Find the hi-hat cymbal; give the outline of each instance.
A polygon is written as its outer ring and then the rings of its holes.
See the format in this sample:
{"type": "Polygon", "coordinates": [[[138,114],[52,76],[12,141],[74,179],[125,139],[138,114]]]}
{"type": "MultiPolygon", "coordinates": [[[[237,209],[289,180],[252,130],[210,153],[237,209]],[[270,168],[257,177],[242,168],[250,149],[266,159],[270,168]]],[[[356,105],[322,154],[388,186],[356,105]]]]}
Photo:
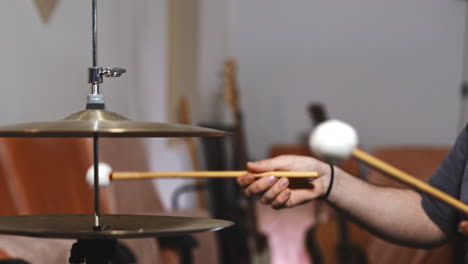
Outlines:
{"type": "Polygon", "coordinates": [[[140,122],[132,121],[116,113],[104,110],[85,110],[71,115],[63,120],[58,121],[46,122],[25,123],[5,126],[0,126],[0,137],[91,137],[95,136],[104,137],[190,137],[213,136],[224,136],[230,134],[223,131],[194,126],[168,123],[146,122],[140,122]]]}
{"type": "Polygon", "coordinates": [[[231,221],[203,218],[164,216],[138,215],[105,215],[100,215],[103,226],[103,231],[93,231],[94,215],[31,215],[9,216],[0,216],[0,234],[5,234],[36,237],[53,238],[82,239],[105,239],[136,238],[169,236],[187,234],[196,232],[211,231],[216,231],[234,225],[231,221]]]}

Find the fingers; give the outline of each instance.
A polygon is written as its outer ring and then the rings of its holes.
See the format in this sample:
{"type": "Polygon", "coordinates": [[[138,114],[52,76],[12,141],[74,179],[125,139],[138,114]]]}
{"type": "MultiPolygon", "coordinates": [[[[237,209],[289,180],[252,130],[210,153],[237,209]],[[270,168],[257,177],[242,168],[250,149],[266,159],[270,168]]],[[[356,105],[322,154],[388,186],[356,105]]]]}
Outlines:
{"type": "Polygon", "coordinates": [[[309,190],[303,189],[296,190],[292,190],[288,188],[286,188],[281,191],[271,203],[271,207],[274,209],[280,209],[293,207],[310,201],[319,197],[319,192],[313,189],[309,190]]]}
{"type": "Polygon", "coordinates": [[[465,236],[468,236],[468,221],[461,221],[459,224],[458,228],[459,232],[465,236]]]}
{"type": "Polygon", "coordinates": [[[244,188],[251,184],[255,181],[255,177],[252,174],[248,173],[241,176],[236,179],[238,184],[244,188]]]}
{"type": "Polygon", "coordinates": [[[248,171],[257,172],[271,171],[280,170],[285,170],[283,171],[291,170],[291,168],[294,158],[294,156],[288,155],[282,155],[284,156],[279,156],[271,159],[263,160],[255,162],[248,162],[246,167],[250,170],[248,171]]]}
{"type": "MultiPolygon", "coordinates": [[[[307,202],[320,196],[320,190],[324,189],[322,185],[325,178],[320,177],[318,181],[307,179],[301,180],[301,185],[296,187],[302,188],[293,190],[290,181],[286,178],[279,180],[273,176],[267,176],[256,180],[252,174],[248,173],[237,178],[237,183],[244,188],[245,195],[250,196],[257,195],[261,195],[260,201],[265,204],[269,204],[276,209],[295,206],[307,202]]],[[[329,165],[309,157],[305,157],[290,155],[284,155],[270,159],[254,162],[247,162],[247,168],[249,172],[256,173],[271,171],[318,171],[321,176],[326,175],[329,169],[329,165]]]]}
{"type": "Polygon", "coordinates": [[[310,182],[308,188],[292,190],[288,188],[289,184],[288,178],[284,177],[279,180],[272,175],[263,177],[255,181],[253,174],[247,174],[242,176],[238,177],[237,182],[245,188],[244,192],[246,196],[262,195],[259,201],[265,204],[270,204],[272,208],[276,209],[287,208],[302,204],[311,200],[315,199],[320,196],[320,188],[315,187],[314,181],[310,182]]]}
{"type": "Polygon", "coordinates": [[[265,204],[270,204],[278,195],[283,190],[289,185],[289,180],[286,178],[284,177],[279,180],[264,193],[260,199],[260,203],[261,202],[265,204]]]}
{"type": "Polygon", "coordinates": [[[259,194],[263,193],[272,186],[277,180],[274,176],[270,175],[271,176],[267,176],[263,177],[252,183],[244,190],[245,195],[250,196],[259,194]]]}
{"type": "Polygon", "coordinates": [[[280,209],[285,208],[287,207],[287,203],[290,197],[292,192],[291,189],[287,188],[283,190],[276,196],[276,197],[271,204],[271,207],[274,209],[280,209]]]}

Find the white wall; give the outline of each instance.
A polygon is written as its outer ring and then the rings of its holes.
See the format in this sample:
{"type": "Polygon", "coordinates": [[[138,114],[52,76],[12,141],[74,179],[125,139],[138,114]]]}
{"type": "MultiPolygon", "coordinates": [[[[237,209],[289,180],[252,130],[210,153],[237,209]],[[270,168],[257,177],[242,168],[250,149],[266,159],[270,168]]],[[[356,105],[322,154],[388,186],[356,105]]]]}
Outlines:
{"type": "Polygon", "coordinates": [[[271,0],[235,0],[230,2],[232,7],[232,52],[239,62],[239,78],[250,150],[256,159],[264,157],[269,146],[278,143],[296,142],[300,133],[309,130],[310,122],[305,110],[308,103],[319,101],[325,103],[332,117],[343,119],[354,125],[359,132],[362,144],[367,147],[384,144],[451,144],[456,134],[459,88],[462,78],[462,60],[465,7],[465,1],[405,0],[386,1],[364,0],[341,1],[327,0],[303,0],[293,1],[271,0]]]}
{"type": "MultiPolygon", "coordinates": [[[[87,95],[90,90],[87,80],[87,68],[91,66],[91,1],[61,0],[48,24],[42,24],[32,1],[5,0],[0,2],[0,31],[1,35],[0,48],[0,75],[2,79],[0,102],[0,124],[7,124],[34,121],[47,121],[60,119],[74,112],[84,109],[87,95]]],[[[98,64],[103,67],[114,66],[127,68],[127,73],[116,79],[106,79],[101,89],[105,96],[107,109],[137,120],[164,122],[166,118],[166,103],[167,63],[166,59],[167,25],[166,0],[140,0],[136,1],[118,0],[98,0],[98,39],[99,43],[98,64]]],[[[187,162],[183,147],[170,148],[164,143],[164,139],[148,139],[147,148],[152,170],[178,170],[185,169],[187,162]]],[[[159,185],[164,205],[169,206],[169,200],[172,190],[178,186],[171,182],[163,182],[159,185]]],[[[184,202],[190,205],[191,201],[184,202]]]]}
{"type": "Polygon", "coordinates": [[[227,56],[230,56],[230,44],[229,9],[229,0],[200,0],[200,47],[199,51],[200,65],[199,71],[200,107],[200,118],[202,121],[217,122],[223,121],[223,115],[220,109],[222,109],[223,75],[223,63],[227,56]]]}
{"type": "MultiPolygon", "coordinates": [[[[7,0],[0,3],[0,30],[2,37],[0,44],[0,73],[2,80],[1,112],[0,123],[7,124],[18,122],[56,120],[83,109],[86,103],[86,95],[91,91],[87,82],[87,68],[91,66],[91,1],[60,1],[49,23],[42,24],[32,1],[21,1],[7,0]]],[[[136,77],[135,73],[134,46],[131,36],[131,29],[135,26],[132,21],[132,6],[125,1],[117,0],[100,0],[99,5],[99,46],[98,63],[102,66],[119,66],[128,68],[128,74],[119,79],[105,81],[102,88],[109,109],[128,115],[130,106],[133,102],[126,100],[128,93],[132,91],[136,77]]]]}
{"type": "Polygon", "coordinates": [[[91,43],[89,28],[91,27],[87,5],[82,1],[64,1],[57,7],[57,11],[50,24],[42,25],[32,1],[23,1],[7,0],[0,3],[0,30],[1,34],[0,49],[0,74],[2,78],[2,91],[0,99],[0,123],[5,124],[29,121],[52,120],[64,117],[69,114],[84,107],[86,93],[88,92],[86,76],[86,68],[92,63],[89,51],[91,43]]]}
{"type": "MultiPolygon", "coordinates": [[[[168,116],[167,98],[168,76],[168,36],[167,32],[168,26],[168,10],[167,1],[162,1],[146,0],[144,5],[140,2],[135,12],[138,27],[134,34],[137,50],[135,58],[138,62],[135,69],[138,71],[137,83],[140,90],[138,94],[137,104],[135,106],[139,116],[143,119],[161,122],[166,120],[168,116]]],[[[153,171],[165,171],[190,170],[190,163],[188,159],[188,154],[183,144],[168,145],[166,139],[145,139],[148,149],[148,156],[150,163],[150,169],[153,171]]],[[[155,181],[155,186],[158,188],[161,200],[166,208],[171,208],[171,197],[174,191],[182,185],[188,184],[187,180],[173,179],[163,179],[155,181]]],[[[196,203],[193,194],[181,196],[180,204],[184,207],[195,207],[196,203]]]]}

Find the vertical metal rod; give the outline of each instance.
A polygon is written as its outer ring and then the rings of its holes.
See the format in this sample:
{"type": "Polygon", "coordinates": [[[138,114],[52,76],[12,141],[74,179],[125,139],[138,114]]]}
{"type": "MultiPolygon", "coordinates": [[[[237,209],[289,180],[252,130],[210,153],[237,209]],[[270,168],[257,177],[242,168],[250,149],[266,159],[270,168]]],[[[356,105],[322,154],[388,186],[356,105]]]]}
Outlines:
{"type": "Polygon", "coordinates": [[[100,223],[99,219],[100,211],[99,204],[100,206],[99,191],[99,166],[98,162],[99,158],[98,143],[98,135],[94,133],[93,140],[93,148],[94,170],[94,207],[95,219],[94,230],[99,232],[100,228],[100,223]]]}
{"type": "MultiPolygon", "coordinates": [[[[92,64],[93,69],[97,69],[97,55],[98,51],[97,34],[97,0],[92,0],[92,56],[93,66],[92,64]]],[[[99,82],[97,82],[92,84],[91,90],[91,94],[96,95],[100,94],[99,86],[99,82]]]]}
{"type": "Polygon", "coordinates": [[[97,67],[97,24],[97,0],[92,0],[92,23],[93,35],[92,39],[93,43],[93,67],[97,67]]]}
{"type": "MultiPolygon", "coordinates": [[[[96,133],[93,138],[93,147],[94,169],[94,201],[95,221],[94,230],[98,231],[100,229],[99,212],[99,205],[100,201],[99,196],[99,173],[98,162],[99,158],[98,153],[98,136],[96,133]]],[[[97,6],[97,0],[92,0],[92,52],[93,68],[97,67],[97,6]]],[[[99,84],[92,84],[92,94],[99,94],[99,84]]]]}

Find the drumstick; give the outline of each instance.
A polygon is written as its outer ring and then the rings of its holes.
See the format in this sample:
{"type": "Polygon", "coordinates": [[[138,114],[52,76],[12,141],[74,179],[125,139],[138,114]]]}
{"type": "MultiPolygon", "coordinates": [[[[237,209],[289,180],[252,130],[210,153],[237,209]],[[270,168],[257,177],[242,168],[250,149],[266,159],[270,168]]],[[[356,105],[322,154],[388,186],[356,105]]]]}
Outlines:
{"type": "Polygon", "coordinates": [[[314,153],[318,156],[327,160],[345,159],[350,156],[384,173],[385,175],[395,179],[415,189],[431,196],[459,211],[468,214],[468,205],[441,191],[422,181],[371,155],[356,147],[357,145],[357,136],[355,131],[351,126],[336,120],[331,120],[323,123],[316,128],[312,134],[310,140],[310,145],[314,153]],[[333,141],[330,135],[334,137],[333,141]]]}
{"type": "MultiPolygon", "coordinates": [[[[105,186],[109,185],[111,180],[122,180],[141,179],[164,178],[235,178],[247,173],[247,171],[198,171],[176,172],[113,172],[111,167],[105,163],[99,163],[99,186],[105,186]]],[[[318,172],[298,171],[270,171],[272,172],[253,173],[254,177],[261,177],[271,175],[278,177],[299,178],[312,178],[320,176],[318,172]]],[[[94,170],[92,165],[88,170],[86,176],[86,180],[90,185],[94,185],[94,170]]]]}

